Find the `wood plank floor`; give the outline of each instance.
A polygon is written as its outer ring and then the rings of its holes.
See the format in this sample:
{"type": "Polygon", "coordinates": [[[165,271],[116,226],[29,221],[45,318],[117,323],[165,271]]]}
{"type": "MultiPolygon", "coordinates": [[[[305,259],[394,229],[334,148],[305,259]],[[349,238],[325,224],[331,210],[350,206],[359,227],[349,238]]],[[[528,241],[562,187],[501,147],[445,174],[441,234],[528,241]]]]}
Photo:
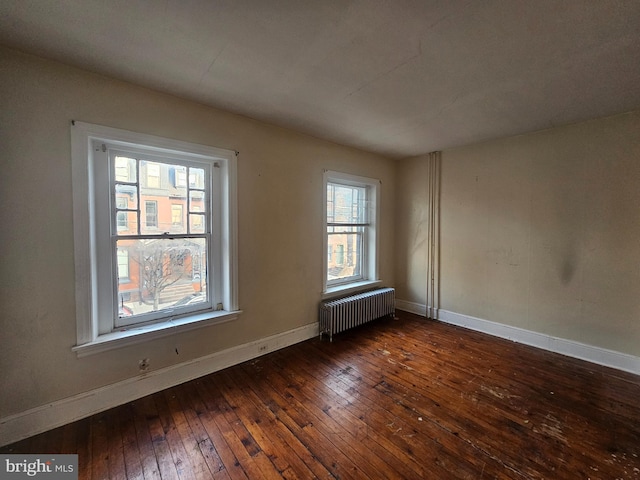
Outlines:
{"type": "Polygon", "coordinates": [[[365,326],[336,336],[333,343],[315,339],[158,393],[0,449],[2,453],[79,453],[79,479],[281,479],[333,478],[338,479],[462,478],[475,479],[640,479],[640,377],[572,359],[400,312],[397,319],[382,319],[365,326]]]}

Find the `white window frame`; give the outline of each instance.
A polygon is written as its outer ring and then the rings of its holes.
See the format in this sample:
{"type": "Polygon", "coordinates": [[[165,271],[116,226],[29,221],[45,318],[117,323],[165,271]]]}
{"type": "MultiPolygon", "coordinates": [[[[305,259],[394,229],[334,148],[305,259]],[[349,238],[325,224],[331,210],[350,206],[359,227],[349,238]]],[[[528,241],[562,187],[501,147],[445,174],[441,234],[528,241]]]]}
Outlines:
{"type": "Polygon", "coordinates": [[[378,246],[379,236],[378,230],[380,214],[379,202],[380,196],[380,181],[376,179],[327,170],[323,174],[323,287],[322,298],[330,298],[336,296],[348,294],[366,289],[380,284],[378,268],[379,262],[379,250],[378,246]],[[330,183],[367,188],[367,209],[368,225],[365,233],[362,272],[361,278],[355,281],[336,284],[331,284],[328,280],[328,251],[329,245],[327,227],[327,187],[330,183]]]}
{"type": "MultiPolygon", "coordinates": [[[[224,149],[201,145],[87,123],[74,121],[71,128],[73,191],[77,342],[73,349],[80,357],[186,331],[236,319],[240,311],[238,305],[237,210],[237,165],[236,152],[224,149]],[[106,295],[113,296],[113,292],[100,292],[98,276],[106,274],[96,246],[108,236],[110,225],[97,221],[96,204],[103,197],[110,184],[102,180],[99,171],[107,157],[102,151],[94,151],[93,146],[97,141],[126,148],[143,149],[157,154],[186,156],[211,163],[219,172],[219,185],[211,191],[217,198],[219,224],[213,232],[217,236],[215,244],[219,246],[214,253],[216,265],[214,278],[210,279],[215,295],[210,310],[175,317],[170,313],[162,320],[148,325],[134,326],[125,329],[115,328],[113,314],[105,314],[103,305],[112,304],[111,300],[104,302],[106,295]]],[[[117,272],[107,272],[111,278],[117,277],[117,272]]]]}

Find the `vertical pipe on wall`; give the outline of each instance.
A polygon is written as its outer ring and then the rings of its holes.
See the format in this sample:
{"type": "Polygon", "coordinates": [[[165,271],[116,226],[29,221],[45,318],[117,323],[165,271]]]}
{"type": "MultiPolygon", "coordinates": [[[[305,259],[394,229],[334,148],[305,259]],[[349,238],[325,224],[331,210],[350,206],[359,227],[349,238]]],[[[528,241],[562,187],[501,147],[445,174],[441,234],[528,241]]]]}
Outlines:
{"type": "Polygon", "coordinates": [[[428,217],[427,230],[427,244],[426,267],[427,278],[426,279],[426,298],[427,318],[432,318],[431,281],[431,265],[432,267],[431,258],[432,249],[431,248],[432,243],[431,239],[432,233],[433,206],[432,201],[432,170],[433,168],[432,153],[428,154],[427,167],[427,213],[428,217]]]}
{"type": "Polygon", "coordinates": [[[427,251],[427,293],[426,297],[427,317],[435,319],[438,318],[439,300],[439,240],[440,218],[440,181],[441,159],[441,152],[431,152],[428,157],[427,176],[427,185],[428,191],[427,195],[428,207],[428,231],[427,240],[428,244],[427,251]]]}

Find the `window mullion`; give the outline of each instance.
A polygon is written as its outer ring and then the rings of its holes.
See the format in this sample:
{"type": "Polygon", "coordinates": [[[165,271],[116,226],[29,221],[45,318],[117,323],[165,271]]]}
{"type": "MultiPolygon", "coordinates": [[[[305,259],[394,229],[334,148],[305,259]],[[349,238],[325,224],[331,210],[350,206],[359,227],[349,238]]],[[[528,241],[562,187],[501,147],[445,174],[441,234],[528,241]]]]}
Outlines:
{"type": "Polygon", "coordinates": [[[118,238],[117,233],[111,235],[110,244],[111,242],[111,263],[113,271],[112,278],[113,292],[116,294],[112,296],[112,300],[114,316],[112,322],[115,322],[118,314],[118,303],[119,297],[118,293],[119,287],[119,266],[117,258],[118,244],[117,246],[118,238]]]}
{"type": "Polygon", "coordinates": [[[191,192],[190,171],[190,167],[186,167],[186,207],[187,205],[186,211],[187,233],[191,233],[191,192]]]}
{"type": "Polygon", "coordinates": [[[182,234],[165,234],[167,233],[159,234],[144,234],[138,235],[134,234],[128,235],[117,235],[117,239],[137,240],[135,239],[145,240],[178,239],[206,238],[208,232],[204,233],[182,234]]]}
{"type": "Polygon", "coordinates": [[[331,222],[327,222],[327,226],[330,227],[367,227],[371,225],[368,223],[351,223],[331,222]]]}
{"type": "Polygon", "coordinates": [[[138,234],[141,232],[141,205],[142,203],[140,183],[140,175],[139,160],[136,160],[135,163],[136,177],[137,201],[136,230],[138,234]]]}

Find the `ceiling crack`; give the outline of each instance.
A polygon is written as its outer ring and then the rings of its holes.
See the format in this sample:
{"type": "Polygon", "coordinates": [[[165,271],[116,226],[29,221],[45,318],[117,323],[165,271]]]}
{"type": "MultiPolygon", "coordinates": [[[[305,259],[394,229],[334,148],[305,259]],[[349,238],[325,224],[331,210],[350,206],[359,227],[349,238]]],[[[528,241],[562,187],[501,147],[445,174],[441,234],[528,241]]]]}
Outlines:
{"type": "Polygon", "coordinates": [[[376,76],[345,96],[343,100],[348,98],[364,89],[370,85],[376,82],[380,79],[392,73],[406,65],[422,55],[422,50],[419,44],[419,52],[410,57],[402,62],[396,65],[390,69],[376,76]]]}

